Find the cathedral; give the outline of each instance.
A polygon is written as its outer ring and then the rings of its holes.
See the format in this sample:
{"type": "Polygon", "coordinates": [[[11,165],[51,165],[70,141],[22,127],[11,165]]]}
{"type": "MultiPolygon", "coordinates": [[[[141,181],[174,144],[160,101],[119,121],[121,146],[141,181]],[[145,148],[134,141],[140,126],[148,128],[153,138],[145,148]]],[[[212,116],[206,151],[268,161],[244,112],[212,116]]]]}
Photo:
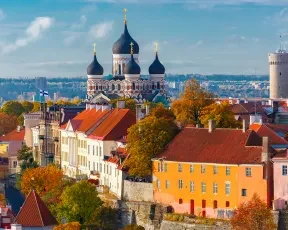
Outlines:
{"type": "Polygon", "coordinates": [[[124,9],[125,16],[124,17],[124,31],[118,40],[114,43],[112,51],[113,52],[112,73],[113,78],[108,80],[103,79],[104,70],[97,60],[95,45],[94,43],[94,59],[87,69],[88,80],[87,81],[87,102],[96,103],[102,100],[109,100],[119,98],[133,98],[138,103],[142,103],[149,101],[157,102],[162,101],[168,102],[169,100],[165,91],[165,82],[164,78],[165,72],[165,68],[158,59],[158,46],[156,43],[156,49],[155,58],[149,69],[149,78],[141,77],[141,69],[139,65],[139,46],[129,33],[127,24],[126,15],[127,10],[124,9]]]}

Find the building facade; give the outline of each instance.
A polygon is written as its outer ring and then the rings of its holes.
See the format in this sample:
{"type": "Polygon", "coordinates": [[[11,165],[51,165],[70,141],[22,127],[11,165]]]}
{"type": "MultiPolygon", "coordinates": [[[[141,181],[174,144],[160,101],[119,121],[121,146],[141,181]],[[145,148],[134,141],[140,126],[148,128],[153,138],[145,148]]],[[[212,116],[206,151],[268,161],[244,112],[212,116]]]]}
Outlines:
{"type": "Polygon", "coordinates": [[[208,129],[187,127],[178,135],[156,159],[153,159],[153,172],[154,200],[156,202],[171,206],[176,213],[188,213],[203,216],[221,218],[227,218],[231,217],[233,210],[237,208],[241,203],[251,199],[255,192],[270,206],[273,198],[273,175],[271,163],[271,154],[268,137],[263,138],[263,145],[261,145],[261,139],[253,130],[216,129],[211,121],[208,129]]]}

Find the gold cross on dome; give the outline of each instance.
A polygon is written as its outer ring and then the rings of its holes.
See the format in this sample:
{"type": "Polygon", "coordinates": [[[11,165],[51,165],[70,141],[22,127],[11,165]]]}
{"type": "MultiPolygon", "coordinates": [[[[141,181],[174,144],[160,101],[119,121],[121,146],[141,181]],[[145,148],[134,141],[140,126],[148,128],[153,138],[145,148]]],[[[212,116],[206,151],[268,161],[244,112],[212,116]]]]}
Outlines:
{"type": "Polygon", "coordinates": [[[133,54],[133,46],[134,46],[133,42],[130,43],[131,49],[131,54],[133,54]]]}
{"type": "Polygon", "coordinates": [[[94,54],[96,54],[96,43],[93,44],[94,50],[94,54]]]}
{"type": "Polygon", "coordinates": [[[128,11],[125,7],[123,11],[124,13],[124,20],[126,23],[127,17],[127,13],[128,11]]]}
{"type": "Polygon", "coordinates": [[[157,53],[158,51],[159,43],[158,45],[157,41],[155,44],[155,49],[157,53]]]}

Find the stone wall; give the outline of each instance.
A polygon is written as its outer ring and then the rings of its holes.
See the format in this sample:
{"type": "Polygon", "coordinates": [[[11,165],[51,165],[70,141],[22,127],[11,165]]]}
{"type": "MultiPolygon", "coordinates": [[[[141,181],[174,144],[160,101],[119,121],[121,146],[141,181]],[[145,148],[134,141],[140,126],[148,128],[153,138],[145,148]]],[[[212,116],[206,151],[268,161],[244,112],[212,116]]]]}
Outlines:
{"type": "Polygon", "coordinates": [[[153,184],[151,183],[137,182],[133,182],[126,180],[124,180],[123,195],[123,200],[130,201],[135,201],[144,202],[142,201],[149,202],[153,202],[153,184]]]}
{"type": "Polygon", "coordinates": [[[162,221],[160,230],[205,230],[232,230],[232,228],[230,226],[226,225],[217,225],[213,226],[194,224],[190,224],[182,222],[175,222],[169,221],[163,220],[165,221],[162,221]]]}

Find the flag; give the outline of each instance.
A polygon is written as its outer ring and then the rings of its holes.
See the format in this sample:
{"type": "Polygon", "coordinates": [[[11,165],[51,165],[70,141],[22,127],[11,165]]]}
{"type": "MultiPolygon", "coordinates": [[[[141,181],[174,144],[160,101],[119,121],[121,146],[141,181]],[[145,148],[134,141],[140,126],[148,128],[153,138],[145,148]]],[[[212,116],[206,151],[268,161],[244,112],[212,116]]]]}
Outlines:
{"type": "Polygon", "coordinates": [[[48,95],[48,91],[42,90],[40,90],[40,96],[44,96],[47,97],[48,95]]]}

